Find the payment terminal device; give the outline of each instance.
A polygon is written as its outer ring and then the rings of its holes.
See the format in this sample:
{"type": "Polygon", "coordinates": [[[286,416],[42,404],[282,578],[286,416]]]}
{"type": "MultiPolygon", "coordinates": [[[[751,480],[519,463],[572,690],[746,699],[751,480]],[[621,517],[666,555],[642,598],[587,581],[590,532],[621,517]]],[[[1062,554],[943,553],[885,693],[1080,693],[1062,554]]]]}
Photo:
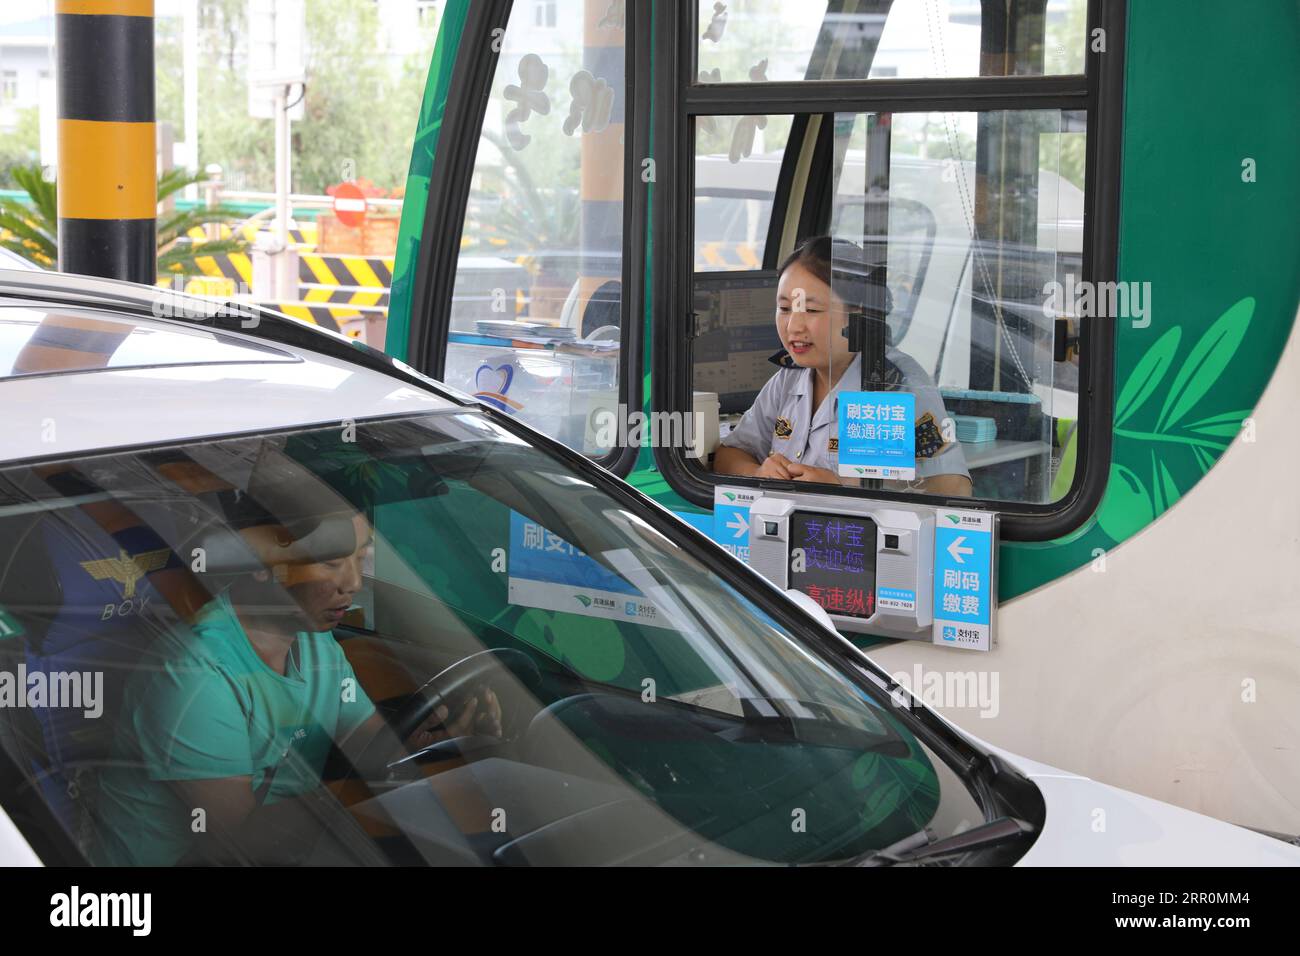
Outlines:
{"type": "Polygon", "coordinates": [[[765,494],[750,505],[750,565],[778,586],[802,592],[820,605],[840,632],[929,641],[948,646],[987,650],[992,642],[996,588],[996,514],[900,503],[846,501],[845,497],[810,494],[765,494]]]}

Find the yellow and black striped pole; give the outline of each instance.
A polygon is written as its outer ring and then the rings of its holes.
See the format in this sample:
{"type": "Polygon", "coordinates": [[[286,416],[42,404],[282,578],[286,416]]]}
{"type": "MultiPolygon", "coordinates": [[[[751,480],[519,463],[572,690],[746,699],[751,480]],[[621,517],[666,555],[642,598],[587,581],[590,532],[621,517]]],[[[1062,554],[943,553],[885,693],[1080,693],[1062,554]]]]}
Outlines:
{"type": "Polygon", "coordinates": [[[156,225],[157,191],[155,148],[154,0],[56,0],[58,76],[58,242],[60,271],[154,283],[156,274],[156,225]]]}
{"type": "Polygon", "coordinates": [[[621,242],[624,201],[623,191],[625,104],[625,31],[605,22],[612,5],[595,0],[585,0],[584,11],[583,69],[606,81],[615,93],[607,126],[587,131],[581,127],[575,133],[581,141],[580,196],[580,244],[582,255],[579,278],[579,335],[586,336],[602,325],[620,325],[621,280],[622,274],[620,258],[607,254],[612,242],[615,247],[621,242]]]}

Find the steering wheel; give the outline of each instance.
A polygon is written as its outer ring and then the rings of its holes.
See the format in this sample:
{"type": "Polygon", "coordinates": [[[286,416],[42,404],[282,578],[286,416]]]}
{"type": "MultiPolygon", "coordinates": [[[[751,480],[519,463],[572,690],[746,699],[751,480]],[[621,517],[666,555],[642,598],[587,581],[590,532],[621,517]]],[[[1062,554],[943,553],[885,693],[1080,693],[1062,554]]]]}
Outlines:
{"type": "Polygon", "coordinates": [[[439,706],[446,704],[451,711],[449,699],[457,697],[476,684],[485,682],[489,675],[502,671],[534,687],[541,683],[541,674],[533,658],[523,651],[509,648],[490,648],[463,658],[437,674],[418,689],[392,720],[392,731],[403,742],[416,730],[429,720],[439,706]]]}

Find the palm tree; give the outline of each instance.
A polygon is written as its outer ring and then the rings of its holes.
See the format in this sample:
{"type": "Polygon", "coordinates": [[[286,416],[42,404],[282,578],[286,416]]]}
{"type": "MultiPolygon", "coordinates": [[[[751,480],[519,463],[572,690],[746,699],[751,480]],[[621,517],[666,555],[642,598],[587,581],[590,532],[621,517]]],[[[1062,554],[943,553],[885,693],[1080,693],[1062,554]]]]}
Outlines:
{"type": "Polygon", "coordinates": [[[55,184],[44,181],[40,166],[34,164],[23,167],[13,167],[11,173],[18,185],[27,192],[31,203],[30,207],[14,199],[0,196],[0,240],[0,245],[43,268],[53,268],[57,258],[57,207],[55,184]]]}
{"type": "MultiPolygon", "coordinates": [[[[42,268],[53,268],[57,260],[57,186],[43,178],[41,167],[35,164],[12,169],[13,179],[29,196],[30,205],[11,198],[0,197],[0,245],[22,256],[42,268]]],[[[245,252],[249,246],[246,240],[236,237],[194,243],[187,235],[191,229],[210,223],[230,224],[238,218],[238,213],[228,207],[216,206],[174,212],[157,221],[158,275],[190,272],[196,257],[245,252]]],[[[209,178],[205,171],[191,173],[179,168],[162,173],[158,181],[158,199],[160,203],[189,185],[204,182],[209,178]]]]}
{"type": "MultiPolygon", "coordinates": [[[[219,205],[212,207],[196,207],[187,211],[177,211],[166,218],[158,220],[157,233],[158,261],[157,272],[174,274],[192,271],[196,256],[207,256],[246,252],[250,243],[232,232],[231,238],[207,240],[197,243],[190,241],[188,234],[191,229],[211,223],[232,224],[239,218],[239,214],[231,208],[219,205]]],[[[191,173],[182,169],[172,169],[159,176],[158,189],[159,203],[188,186],[208,181],[209,175],[203,171],[191,173]]]]}

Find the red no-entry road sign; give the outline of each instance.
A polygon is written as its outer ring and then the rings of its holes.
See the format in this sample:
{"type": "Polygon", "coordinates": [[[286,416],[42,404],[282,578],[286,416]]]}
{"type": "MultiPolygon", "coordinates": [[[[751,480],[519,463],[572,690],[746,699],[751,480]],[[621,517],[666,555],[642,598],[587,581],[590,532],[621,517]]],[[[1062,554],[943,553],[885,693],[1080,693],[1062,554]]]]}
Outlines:
{"type": "Polygon", "coordinates": [[[339,222],[346,226],[354,228],[360,226],[364,221],[367,210],[367,202],[364,193],[355,183],[346,182],[335,188],[333,195],[333,210],[339,222]]]}

